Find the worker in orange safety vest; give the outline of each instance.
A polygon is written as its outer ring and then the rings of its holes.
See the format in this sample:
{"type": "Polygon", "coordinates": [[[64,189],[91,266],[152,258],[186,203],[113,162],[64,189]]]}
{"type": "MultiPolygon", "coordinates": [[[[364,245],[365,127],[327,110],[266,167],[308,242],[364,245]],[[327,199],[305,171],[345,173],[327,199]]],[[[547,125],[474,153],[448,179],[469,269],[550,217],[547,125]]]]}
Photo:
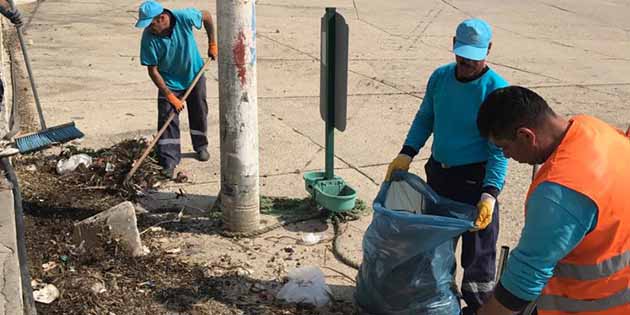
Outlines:
{"type": "Polygon", "coordinates": [[[621,131],[592,116],[578,115],[568,120],[555,114],[542,97],[524,87],[510,86],[492,92],[480,107],[477,124],[481,134],[502,149],[506,157],[528,164],[542,164],[529,189],[525,206],[525,224],[518,244],[510,256],[504,271],[491,299],[478,311],[478,315],[516,314],[532,301],[536,301],[538,314],[547,315],[575,314],[586,315],[630,315],[630,188],[630,139],[621,131]]]}

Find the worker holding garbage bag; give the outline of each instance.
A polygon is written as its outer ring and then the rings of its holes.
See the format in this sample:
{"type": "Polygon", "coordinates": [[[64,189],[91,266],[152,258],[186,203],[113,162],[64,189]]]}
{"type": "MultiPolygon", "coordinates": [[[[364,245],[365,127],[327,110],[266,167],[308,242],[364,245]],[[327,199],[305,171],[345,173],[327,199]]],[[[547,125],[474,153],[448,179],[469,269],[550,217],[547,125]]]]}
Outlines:
{"type": "Polygon", "coordinates": [[[407,171],[412,160],[433,133],[433,140],[430,157],[425,166],[427,182],[431,189],[440,196],[476,207],[474,222],[475,228],[462,233],[462,246],[461,265],[464,270],[461,292],[467,306],[462,314],[473,314],[489,297],[494,286],[496,250],[499,228],[499,218],[497,197],[503,187],[507,168],[507,161],[500,149],[481,136],[476,126],[477,111],[488,94],[509,84],[500,75],[487,66],[486,59],[491,48],[492,28],[482,19],[473,18],[465,20],[458,25],[453,42],[453,50],[456,62],[442,66],[435,70],[429,79],[423,100],[408,133],[400,154],[390,164],[386,176],[386,181],[392,180],[393,172],[398,170],[407,171]]]}

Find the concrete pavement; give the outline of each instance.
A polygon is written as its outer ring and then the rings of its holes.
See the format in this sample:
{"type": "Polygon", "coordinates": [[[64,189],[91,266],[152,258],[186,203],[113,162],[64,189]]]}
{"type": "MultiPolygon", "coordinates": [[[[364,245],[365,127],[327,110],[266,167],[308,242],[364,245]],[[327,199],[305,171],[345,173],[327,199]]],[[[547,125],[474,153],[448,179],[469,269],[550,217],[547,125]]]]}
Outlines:
{"type": "MultiPolygon", "coordinates": [[[[630,94],[630,21],[626,18],[630,4],[624,1],[548,0],[524,1],[402,1],[335,0],[323,2],[299,0],[258,0],[257,7],[258,76],[261,195],[305,197],[302,172],[323,168],[324,125],[319,116],[319,27],[325,6],[336,6],[350,26],[350,52],[348,90],[348,126],[346,132],[336,134],[336,172],[359,190],[359,197],[371,203],[383,178],[387,164],[398,152],[423,95],[427,78],[435,68],[454,59],[450,49],[455,27],[462,19],[472,16],[483,17],[494,27],[494,43],[489,57],[490,65],[513,84],[531,87],[544,96],[556,111],[565,115],[588,112],[624,129],[630,121],[630,115],[625,101],[630,94]]],[[[26,31],[34,69],[46,115],[51,125],[74,120],[86,135],[83,145],[93,147],[107,146],[126,137],[151,135],[156,129],[156,90],[138,59],[140,31],[133,27],[139,1],[119,0],[48,0],[39,4],[26,31]]],[[[205,164],[186,158],[180,167],[193,172],[193,182],[182,185],[171,185],[169,189],[184,188],[189,194],[215,196],[219,187],[219,151],[217,66],[215,62],[207,73],[210,110],[209,131],[211,160],[205,164]]],[[[510,162],[508,180],[500,198],[502,205],[502,225],[499,244],[515,245],[523,223],[522,204],[531,173],[530,167],[510,162]]],[[[215,1],[163,1],[166,7],[198,7],[216,13],[215,1]]],[[[423,164],[429,153],[428,144],[412,165],[412,171],[423,176],[423,164]]],[[[370,217],[351,224],[360,234],[369,223],[370,217]]],[[[205,34],[201,31],[196,34],[202,52],[206,51],[205,34]]],[[[352,252],[360,256],[360,239],[354,238],[352,252]]],[[[191,152],[190,139],[184,135],[183,150],[191,152]]],[[[187,131],[186,113],[181,118],[187,131]]],[[[215,199],[207,197],[207,206],[215,199]]]]}

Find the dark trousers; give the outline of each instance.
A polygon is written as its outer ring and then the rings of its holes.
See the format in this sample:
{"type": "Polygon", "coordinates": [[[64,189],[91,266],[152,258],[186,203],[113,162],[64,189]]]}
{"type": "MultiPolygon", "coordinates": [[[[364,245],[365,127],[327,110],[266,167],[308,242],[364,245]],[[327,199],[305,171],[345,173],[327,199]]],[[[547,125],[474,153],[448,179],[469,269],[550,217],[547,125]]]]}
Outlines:
{"type": "MultiPolygon", "coordinates": [[[[495,273],[496,246],[499,230],[499,207],[497,201],[494,212],[493,220],[486,229],[475,232],[467,232],[462,235],[462,244],[461,265],[464,270],[461,291],[464,299],[470,310],[475,311],[491,296],[494,287],[495,273]]],[[[454,167],[446,167],[431,157],[425,165],[428,184],[435,192],[444,197],[461,202],[476,206],[482,192],[482,182],[485,175],[485,163],[472,164],[454,167]]]]}
{"type": "MultiPolygon", "coordinates": [[[[208,143],[207,134],[207,124],[208,106],[206,98],[206,82],[205,77],[203,74],[185,101],[188,113],[190,132],[193,148],[197,152],[207,148],[208,143]]],[[[176,115],[160,138],[157,148],[159,160],[159,164],[163,167],[173,168],[178,165],[181,160],[181,150],[179,120],[179,115],[176,115]]],[[[169,116],[174,110],[173,106],[169,103],[164,94],[158,92],[158,130],[164,125],[169,116]]],[[[179,99],[186,91],[172,91],[179,99]]]]}

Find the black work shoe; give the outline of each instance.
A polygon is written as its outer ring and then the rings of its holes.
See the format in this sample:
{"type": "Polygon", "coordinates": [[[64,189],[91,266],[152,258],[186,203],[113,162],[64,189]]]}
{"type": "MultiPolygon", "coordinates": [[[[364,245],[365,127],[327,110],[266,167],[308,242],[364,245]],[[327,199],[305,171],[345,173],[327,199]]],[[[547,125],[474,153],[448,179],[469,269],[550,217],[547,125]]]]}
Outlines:
{"type": "Polygon", "coordinates": [[[175,175],[175,168],[173,167],[165,167],[161,170],[161,174],[165,177],[169,179],[174,179],[175,175]]]}
{"type": "Polygon", "coordinates": [[[202,161],[208,161],[210,157],[209,153],[208,153],[207,149],[202,149],[197,152],[197,160],[202,161]]]}

